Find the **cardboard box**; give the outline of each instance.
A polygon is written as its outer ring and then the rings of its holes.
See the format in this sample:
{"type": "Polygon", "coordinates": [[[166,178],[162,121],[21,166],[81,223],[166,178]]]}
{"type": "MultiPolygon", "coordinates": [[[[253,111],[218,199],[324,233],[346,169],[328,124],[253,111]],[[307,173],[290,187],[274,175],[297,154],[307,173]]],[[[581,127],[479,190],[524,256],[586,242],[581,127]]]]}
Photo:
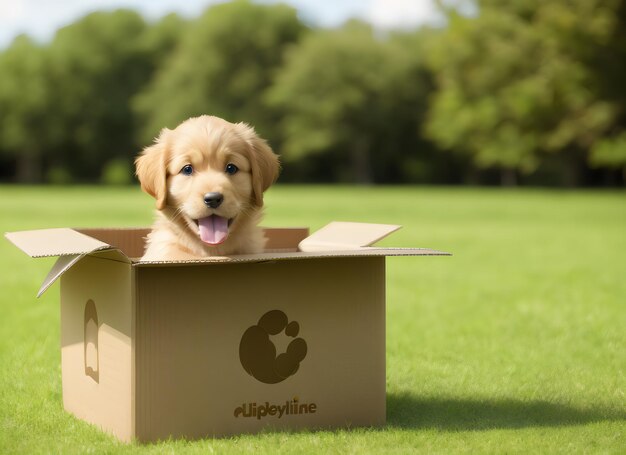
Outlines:
{"type": "Polygon", "coordinates": [[[419,256],[448,254],[428,249],[377,248],[369,246],[400,227],[354,223],[332,223],[308,237],[308,229],[266,229],[268,244],[265,253],[176,262],[140,262],[148,229],[53,229],[7,233],[6,237],[31,257],[59,256],[41,287],[39,295],[61,277],[61,335],[63,404],[66,410],[124,440],[152,441],[172,437],[196,438],[254,432],[265,428],[286,429],[384,425],[386,416],[385,337],[385,257],[390,256],[419,256]]]}

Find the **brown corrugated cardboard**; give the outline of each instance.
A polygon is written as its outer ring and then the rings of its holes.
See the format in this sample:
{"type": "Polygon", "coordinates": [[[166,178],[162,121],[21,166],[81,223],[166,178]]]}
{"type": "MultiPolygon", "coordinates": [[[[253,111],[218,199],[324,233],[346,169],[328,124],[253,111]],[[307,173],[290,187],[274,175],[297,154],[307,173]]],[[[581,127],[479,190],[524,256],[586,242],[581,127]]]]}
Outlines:
{"type": "Polygon", "coordinates": [[[447,255],[429,249],[377,248],[369,246],[400,226],[333,223],[308,237],[308,229],[267,229],[268,245],[264,253],[173,262],[143,262],[140,258],[147,229],[58,229],[10,233],[5,236],[32,257],[60,256],[40,288],[40,294],[61,277],[61,326],[63,401],[65,409],[124,440],[152,441],[172,437],[195,438],[253,432],[266,428],[322,428],[383,425],[385,418],[385,256],[447,255]]]}
{"type": "Polygon", "coordinates": [[[130,441],[134,435],[133,352],[133,327],[134,323],[133,308],[133,275],[130,264],[87,255],[75,265],[61,278],[61,346],[63,402],[65,409],[80,418],[97,425],[125,441],[130,441]],[[95,371],[90,374],[89,368],[95,371]]]}
{"type": "Polygon", "coordinates": [[[299,247],[299,251],[307,252],[320,251],[340,251],[356,249],[372,245],[383,238],[401,228],[399,225],[368,224],[364,223],[332,222],[300,242],[299,247]]]}
{"type": "Polygon", "coordinates": [[[36,258],[40,257],[61,256],[84,254],[103,249],[110,248],[110,245],[83,234],[75,230],[67,228],[57,228],[53,229],[48,229],[14,232],[5,234],[6,238],[31,257],[36,258]]]}

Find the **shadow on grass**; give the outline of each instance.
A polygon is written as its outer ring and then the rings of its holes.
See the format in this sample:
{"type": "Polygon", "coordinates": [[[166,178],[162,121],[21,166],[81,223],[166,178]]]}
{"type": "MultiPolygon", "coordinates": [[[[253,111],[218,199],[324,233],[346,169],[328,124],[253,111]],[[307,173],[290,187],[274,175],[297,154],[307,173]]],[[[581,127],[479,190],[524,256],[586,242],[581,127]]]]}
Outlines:
{"type": "MultiPolygon", "coordinates": [[[[532,427],[552,427],[571,426],[604,421],[626,421],[626,413],[609,408],[582,409],[543,401],[522,401],[510,399],[499,400],[491,399],[478,400],[447,398],[421,398],[406,393],[402,394],[387,394],[387,424],[381,427],[365,427],[363,431],[374,433],[388,429],[434,429],[451,432],[464,431],[476,431],[498,429],[514,429],[532,427]]],[[[349,430],[343,427],[320,428],[275,428],[267,426],[257,432],[253,430],[249,433],[243,432],[239,434],[199,438],[172,437],[161,441],[134,442],[142,446],[157,447],[164,443],[184,445],[201,441],[234,441],[251,437],[265,436],[270,438],[283,435],[298,435],[322,432],[341,432],[349,430]]]]}
{"type": "Polygon", "coordinates": [[[434,428],[446,431],[464,431],[532,427],[551,427],[577,425],[594,422],[626,420],[626,413],[607,408],[582,409],[543,401],[521,401],[509,399],[498,400],[427,398],[416,397],[409,394],[387,394],[387,426],[399,428],[434,428]]]}

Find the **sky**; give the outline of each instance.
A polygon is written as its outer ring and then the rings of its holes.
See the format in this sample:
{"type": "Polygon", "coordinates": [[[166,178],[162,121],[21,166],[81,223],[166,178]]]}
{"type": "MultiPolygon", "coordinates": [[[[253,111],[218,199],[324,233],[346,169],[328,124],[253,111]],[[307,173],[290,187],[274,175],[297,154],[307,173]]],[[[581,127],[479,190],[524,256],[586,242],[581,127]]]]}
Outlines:
{"type": "MultiPolygon", "coordinates": [[[[112,10],[118,8],[129,8],[137,10],[148,19],[155,19],[173,11],[187,17],[192,17],[200,13],[210,5],[223,2],[218,0],[0,0],[0,48],[6,47],[18,34],[25,33],[41,42],[45,42],[51,39],[57,29],[95,10],[112,10]]],[[[323,26],[334,26],[342,23],[349,18],[356,17],[367,20],[379,29],[406,28],[429,23],[436,23],[441,20],[435,7],[434,0],[282,0],[297,9],[301,18],[310,23],[323,26]]],[[[272,0],[255,0],[260,3],[276,3],[272,0]]]]}

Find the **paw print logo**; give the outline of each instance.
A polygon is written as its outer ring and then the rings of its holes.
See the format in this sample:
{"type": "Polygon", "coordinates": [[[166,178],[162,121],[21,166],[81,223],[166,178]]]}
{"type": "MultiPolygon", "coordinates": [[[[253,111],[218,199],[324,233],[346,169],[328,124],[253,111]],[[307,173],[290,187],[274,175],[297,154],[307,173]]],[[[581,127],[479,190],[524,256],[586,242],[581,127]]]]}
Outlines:
{"type": "Polygon", "coordinates": [[[240,342],[239,353],[241,363],[246,372],[261,382],[268,384],[276,384],[295,374],[298,370],[300,363],[305,357],[307,353],[307,345],[304,339],[297,337],[300,328],[298,322],[294,321],[289,322],[287,316],[281,310],[273,310],[266,313],[259,319],[258,324],[250,327],[245,331],[240,342]],[[275,346],[269,335],[277,335],[283,331],[288,336],[294,338],[287,347],[286,352],[277,355],[275,346]]]}

